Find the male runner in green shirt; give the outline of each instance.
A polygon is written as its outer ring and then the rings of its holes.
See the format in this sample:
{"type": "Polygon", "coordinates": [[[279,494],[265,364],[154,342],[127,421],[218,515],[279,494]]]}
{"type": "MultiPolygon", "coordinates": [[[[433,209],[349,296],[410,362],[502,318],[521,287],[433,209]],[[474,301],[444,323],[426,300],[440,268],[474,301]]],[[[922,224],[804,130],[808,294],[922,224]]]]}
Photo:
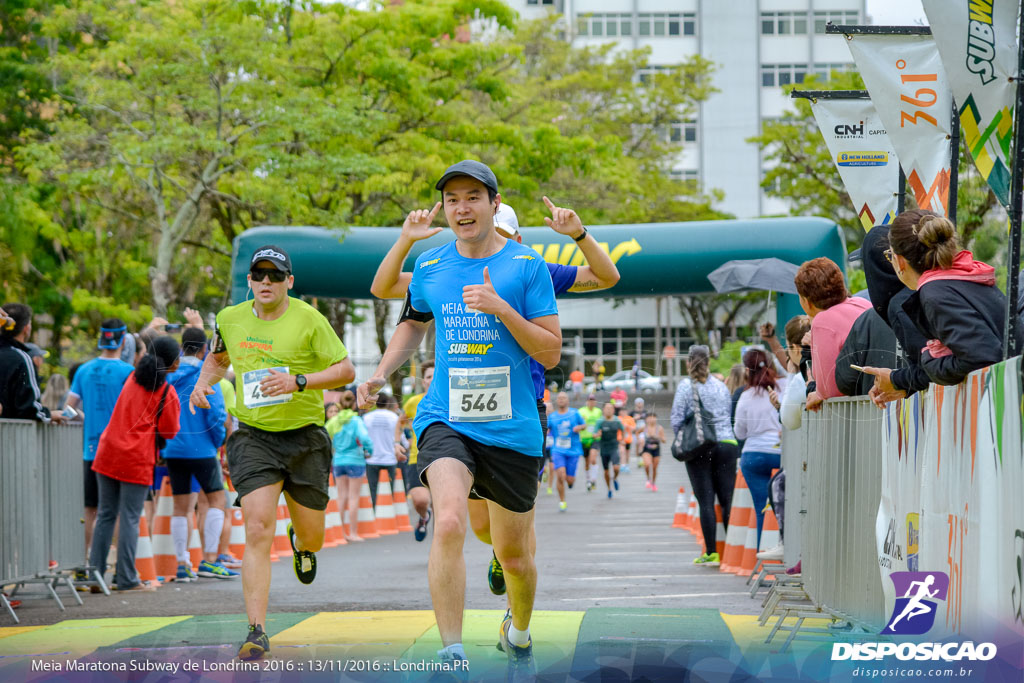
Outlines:
{"type": "Polygon", "coordinates": [[[352,382],[355,372],[346,349],[326,319],[306,302],[287,296],[294,283],[290,258],[283,249],[269,244],[256,250],[251,258],[248,279],[254,298],[218,312],[216,336],[190,399],[190,409],[210,407],[206,397],[231,365],[235,371],[236,401],[229,409],[241,423],[226,444],[229,469],[245,519],[246,547],[242,571],[243,590],[250,627],[247,639],[238,652],[242,660],[258,659],[269,651],[269,640],[264,631],[270,584],[270,552],[275,532],[277,506],[282,490],[292,521],[288,526],[296,575],[303,584],[312,583],[316,573],[315,552],[322,548],[332,452],[331,440],[324,428],[323,391],[352,382]]]}

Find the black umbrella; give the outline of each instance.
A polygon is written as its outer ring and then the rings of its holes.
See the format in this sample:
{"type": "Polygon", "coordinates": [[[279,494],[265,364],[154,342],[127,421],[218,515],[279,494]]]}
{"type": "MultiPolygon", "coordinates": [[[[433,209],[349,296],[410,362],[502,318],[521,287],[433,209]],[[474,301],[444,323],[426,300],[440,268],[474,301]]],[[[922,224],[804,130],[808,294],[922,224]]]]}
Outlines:
{"type": "Polygon", "coordinates": [[[708,275],[708,279],[719,293],[750,291],[771,291],[793,294],[797,294],[794,278],[799,268],[797,265],[775,258],[728,261],[708,275]]]}

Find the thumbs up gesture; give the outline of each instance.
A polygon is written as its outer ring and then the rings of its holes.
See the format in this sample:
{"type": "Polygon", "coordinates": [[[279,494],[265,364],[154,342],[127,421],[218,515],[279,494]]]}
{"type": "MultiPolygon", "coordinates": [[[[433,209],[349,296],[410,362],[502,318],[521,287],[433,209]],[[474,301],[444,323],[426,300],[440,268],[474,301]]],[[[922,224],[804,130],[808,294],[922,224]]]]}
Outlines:
{"type": "Polygon", "coordinates": [[[463,303],[469,308],[481,313],[492,314],[498,316],[509,309],[509,304],[498,295],[490,278],[489,269],[485,266],[483,273],[483,284],[466,285],[463,289],[463,303]]]}

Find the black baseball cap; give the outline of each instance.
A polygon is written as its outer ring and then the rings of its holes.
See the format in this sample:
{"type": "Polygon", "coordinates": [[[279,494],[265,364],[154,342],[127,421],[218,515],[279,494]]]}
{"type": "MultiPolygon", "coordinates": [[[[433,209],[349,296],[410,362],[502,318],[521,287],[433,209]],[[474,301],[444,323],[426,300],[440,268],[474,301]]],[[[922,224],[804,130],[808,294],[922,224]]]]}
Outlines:
{"type": "Polygon", "coordinates": [[[463,160],[449,167],[435,185],[436,190],[443,191],[444,187],[448,181],[455,177],[464,176],[470,177],[479,181],[492,191],[498,193],[498,185],[496,177],[489,167],[479,161],[471,160],[463,160]]]}
{"type": "Polygon", "coordinates": [[[290,258],[285,250],[274,245],[266,245],[259,248],[254,252],[250,262],[250,270],[260,261],[268,261],[278,270],[290,274],[292,270],[292,266],[290,258]]]}
{"type": "Polygon", "coordinates": [[[858,248],[848,254],[848,263],[854,263],[858,261],[862,260],[862,248],[858,248]]]}

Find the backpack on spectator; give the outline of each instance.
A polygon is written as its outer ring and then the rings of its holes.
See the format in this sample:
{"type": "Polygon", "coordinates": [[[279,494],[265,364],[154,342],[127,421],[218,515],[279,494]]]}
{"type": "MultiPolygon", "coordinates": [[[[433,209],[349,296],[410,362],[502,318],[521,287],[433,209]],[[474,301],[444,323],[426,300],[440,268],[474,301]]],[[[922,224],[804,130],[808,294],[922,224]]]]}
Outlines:
{"type": "Polygon", "coordinates": [[[715,428],[713,422],[713,417],[709,410],[704,407],[699,395],[696,384],[691,379],[691,384],[693,399],[693,409],[676,433],[671,446],[671,454],[677,461],[686,462],[693,460],[705,454],[714,446],[717,441],[715,428]]]}

